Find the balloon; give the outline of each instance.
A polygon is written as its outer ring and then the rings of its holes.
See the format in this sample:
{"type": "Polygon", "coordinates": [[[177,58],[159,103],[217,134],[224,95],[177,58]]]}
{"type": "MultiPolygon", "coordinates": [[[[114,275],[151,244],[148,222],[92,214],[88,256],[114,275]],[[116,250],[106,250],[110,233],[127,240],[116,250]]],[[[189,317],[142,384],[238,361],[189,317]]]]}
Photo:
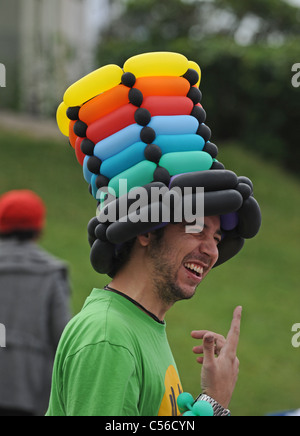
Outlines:
{"type": "Polygon", "coordinates": [[[153,96],[145,98],[141,107],[146,109],[150,112],[151,116],[176,115],[190,115],[193,109],[193,102],[189,98],[185,97],[178,96],[174,96],[160,97],[153,96]]]}
{"type": "Polygon", "coordinates": [[[214,411],[212,406],[209,402],[205,401],[198,401],[193,405],[192,409],[192,413],[193,412],[195,416],[204,417],[213,417],[214,415],[214,411]]]}
{"type": "Polygon", "coordinates": [[[123,85],[119,85],[99,95],[93,99],[82,106],[79,113],[79,118],[87,124],[91,124],[95,122],[99,119],[107,115],[121,107],[129,103],[129,99],[128,95],[129,91],[128,88],[123,85]]]}
{"type": "Polygon", "coordinates": [[[108,65],[97,70],[87,75],[78,81],[68,88],[64,95],[64,102],[66,106],[71,107],[76,106],[80,106],[86,102],[90,100],[96,96],[116,86],[121,83],[121,78],[123,74],[122,70],[119,66],[115,65],[108,65]]]}
{"type": "Polygon", "coordinates": [[[189,134],[184,135],[163,135],[157,136],[156,141],[155,139],[155,144],[159,146],[163,153],[164,154],[172,153],[177,152],[202,151],[205,144],[203,138],[197,135],[189,134]]]}
{"type": "Polygon", "coordinates": [[[160,161],[159,165],[164,168],[168,170],[171,175],[173,175],[191,172],[208,170],[211,168],[213,161],[209,154],[201,151],[197,151],[195,152],[169,153],[163,156],[160,161]]]}
{"type": "Polygon", "coordinates": [[[235,190],[228,189],[230,190],[215,191],[205,192],[205,201],[204,210],[205,216],[217,216],[227,214],[238,211],[240,207],[241,207],[243,203],[243,199],[241,195],[235,190]]]}
{"type": "Polygon", "coordinates": [[[193,188],[200,187],[204,187],[205,191],[218,191],[230,189],[235,189],[238,183],[238,179],[235,173],[231,171],[225,170],[218,170],[212,171],[202,171],[191,173],[183,174],[173,177],[170,184],[170,189],[176,187],[180,187],[182,190],[185,186],[189,186],[193,188]]]}
{"type": "Polygon", "coordinates": [[[239,217],[236,211],[232,213],[226,214],[221,216],[221,226],[222,230],[226,231],[230,231],[236,228],[239,222],[239,217]]]}
{"type": "Polygon", "coordinates": [[[68,108],[66,114],[69,119],[69,120],[74,121],[78,121],[79,119],[79,112],[81,108],[80,106],[75,106],[77,107],[72,107],[68,108]]]}
{"type": "Polygon", "coordinates": [[[140,137],[142,129],[142,127],[136,124],[133,124],[129,126],[106,138],[96,144],[94,151],[95,156],[99,157],[103,161],[121,152],[128,147],[133,144],[140,141],[140,137]]]}
{"type": "Polygon", "coordinates": [[[142,207],[140,211],[140,215],[144,217],[148,217],[148,220],[145,222],[140,221],[136,223],[131,215],[132,214],[128,214],[127,220],[117,221],[109,226],[106,234],[109,241],[114,244],[121,244],[135,237],[139,234],[142,234],[148,232],[157,227],[158,223],[151,223],[151,211],[157,210],[159,215],[163,205],[160,203],[150,203],[152,204],[142,207]]]}
{"type": "Polygon", "coordinates": [[[168,52],[155,52],[153,53],[148,53],[135,56],[127,60],[124,65],[124,71],[133,73],[137,78],[147,76],[183,76],[189,68],[189,64],[187,58],[180,54],[168,52]]]}
{"type": "Polygon", "coordinates": [[[160,160],[162,156],[162,152],[161,148],[157,145],[153,144],[150,144],[146,146],[144,153],[146,159],[157,164],[158,165],[160,160]]]}
{"type": "Polygon", "coordinates": [[[95,230],[96,228],[99,224],[98,218],[97,217],[93,217],[89,222],[87,227],[88,233],[89,238],[90,246],[92,246],[96,239],[97,239],[95,235],[95,230]]]}
{"type": "Polygon", "coordinates": [[[187,115],[180,115],[178,116],[153,116],[148,126],[152,128],[156,133],[156,135],[177,135],[191,134],[196,133],[199,127],[199,123],[195,117],[187,115]]]}
{"type": "MultiPolygon", "coordinates": [[[[142,187],[134,188],[130,193],[125,194],[118,198],[116,198],[109,203],[104,205],[101,209],[99,217],[99,222],[103,223],[106,221],[110,223],[110,224],[122,218],[127,216],[128,211],[132,204],[136,202],[136,198],[141,197],[146,191],[148,202],[147,200],[147,205],[151,204],[151,191],[153,188],[160,189],[167,188],[163,183],[157,183],[153,182],[142,187]],[[114,217],[113,221],[110,217],[114,217]]],[[[107,227],[109,225],[106,223],[107,227]]]]}
{"type": "Polygon", "coordinates": [[[70,121],[67,116],[66,114],[68,107],[63,101],[59,106],[57,110],[56,117],[58,125],[59,128],[62,134],[67,137],[69,136],[69,129],[70,121]]]}
{"type": "MultiPolygon", "coordinates": [[[[104,224],[95,219],[89,226],[89,240],[92,246],[91,261],[97,272],[113,274],[117,250],[121,249],[123,243],[140,234],[160,228],[175,220],[177,210],[176,195],[180,198],[180,189],[185,195],[185,202],[181,201],[180,205],[188,204],[197,209],[200,194],[196,190],[197,186],[204,188],[204,216],[218,215],[221,221],[222,240],[218,246],[219,258],[217,265],[221,265],[240,251],[246,239],[255,237],[261,225],[261,214],[259,206],[253,196],[253,184],[247,177],[238,177],[217,160],[219,148],[210,142],[211,130],[205,125],[206,113],[201,104],[202,94],[198,88],[201,81],[201,68],[195,63],[178,53],[156,52],[135,56],[125,62],[123,71],[117,64],[102,67],[83,78],[68,88],[56,113],[58,126],[64,135],[68,136],[75,151],[78,162],[82,165],[84,178],[89,184],[90,193],[98,200],[100,215],[123,203],[121,199],[126,196],[128,201],[125,209],[116,214],[116,218],[104,224]],[[164,217],[164,193],[160,198],[140,206],[139,214],[133,213],[136,205],[131,196],[133,188],[143,189],[145,184],[149,190],[157,184],[174,199],[169,205],[169,217],[164,217]],[[106,205],[107,191],[113,195],[111,203],[106,205]],[[151,216],[153,211],[158,213],[158,221],[151,216]],[[146,218],[144,222],[138,218],[140,214],[146,218]],[[188,187],[189,193],[184,189],[188,187]]],[[[198,415],[204,413],[200,404],[196,404],[189,414],[198,415]]]]}
{"type": "Polygon", "coordinates": [[[142,77],[137,79],[134,88],[139,89],[142,93],[144,97],[155,96],[187,96],[190,90],[190,84],[187,80],[182,77],[175,77],[169,76],[161,77],[157,77],[142,77]]]}
{"type": "Polygon", "coordinates": [[[101,169],[101,173],[110,179],[114,177],[135,165],[145,159],[144,151],[147,146],[144,142],[137,142],[116,155],[106,160],[102,164],[101,169]]]}
{"type": "Polygon", "coordinates": [[[127,127],[132,124],[135,124],[135,115],[137,108],[130,104],[127,105],[123,106],[110,114],[105,116],[98,120],[94,123],[89,126],[87,130],[87,138],[96,143],[97,143],[106,138],[127,127]]]}
{"type": "MultiPolygon", "coordinates": [[[[94,198],[97,199],[97,193],[99,188],[98,188],[97,184],[99,177],[101,177],[100,175],[92,174],[91,181],[91,187],[92,191],[91,193],[94,198]]],[[[106,185],[106,187],[109,181],[107,179],[105,182],[106,185]]]]}
{"type": "Polygon", "coordinates": [[[78,137],[75,133],[74,131],[74,127],[76,123],[76,121],[70,121],[69,128],[69,140],[71,145],[75,150],[75,144],[78,137]]]}
{"type": "Polygon", "coordinates": [[[188,67],[189,69],[193,69],[197,72],[199,77],[198,82],[194,85],[195,87],[199,88],[201,81],[201,77],[202,75],[201,70],[198,64],[197,63],[193,61],[189,61],[188,63],[188,67]]]}
{"type": "Polygon", "coordinates": [[[145,160],[141,162],[127,170],[119,174],[115,178],[111,179],[108,186],[113,189],[117,196],[119,196],[119,182],[122,178],[127,180],[127,191],[133,188],[138,186],[142,186],[149,183],[153,181],[153,176],[154,172],[157,167],[157,165],[151,162],[145,160]]]}
{"type": "Polygon", "coordinates": [[[84,158],[85,160],[85,155],[82,151],[81,149],[81,145],[83,140],[83,138],[77,138],[77,139],[75,143],[75,149],[76,157],[80,165],[83,166],[84,158]]]}
{"type": "Polygon", "coordinates": [[[181,414],[191,409],[195,401],[192,395],[188,393],[184,392],[179,395],[177,399],[177,403],[179,410],[181,414]]]}
{"type": "Polygon", "coordinates": [[[123,85],[130,88],[134,87],[135,83],[136,83],[136,79],[135,75],[129,72],[123,74],[121,80],[123,85]]]}
{"type": "Polygon", "coordinates": [[[259,230],[261,226],[261,222],[262,220],[261,216],[261,212],[258,204],[254,197],[250,197],[245,201],[244,201],[243,205],[239,211],[239,224],[238,229],[239,233],[243,238],[248,239],[255,237],[259,230]]]}
{"type": "Polygon", "coordinates": [[[115,251],[115,246],[108,242],[104,242],[97,239],[94,243],[91,250],[90,259],[92,265],[96,272],[100,274],[106,274],[110,272],[111,266],[111,259],[113,258],[115,251]]]}
{"type": "Polygon", "coordinates": [[[88,139],[86,138],[82,140],[81,145],[81,150],[85,155],[92,156],[94,155],[95,144],[91,141],[88,139]]]}
{"type": "Polygon", "coordinates": [[[224,239],[220,242],[218,246],[219,256],[217,263],[214,266],[214,268],[221,265],[230,259],[235,256],[240,252],[244,245],[245,241],[242,237],[236,236],[238,237],[232,237],[229,235],[225,235],[224,239]]]}
{"type": "Polygon", "coordinates": [[[84,178],[86,181],[86,182],[90,184],[91,182],[92,177],[93,173],[90,172],[87,165],[88,164],[89,156],[87,156],[84,158],[83,165],[83,172],[84,178]]]}

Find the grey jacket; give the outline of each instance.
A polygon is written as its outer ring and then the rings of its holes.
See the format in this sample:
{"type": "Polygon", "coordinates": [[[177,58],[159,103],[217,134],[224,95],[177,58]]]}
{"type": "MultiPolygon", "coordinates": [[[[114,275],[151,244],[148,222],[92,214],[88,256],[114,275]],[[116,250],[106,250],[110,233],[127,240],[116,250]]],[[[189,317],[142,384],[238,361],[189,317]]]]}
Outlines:
{"type": "MultiPolygon", "coordinates": [[[[69,304],[70,294],[67,266],[44,251],[34,243],[22,243],[14,241],[0,241],[0,324],[5,327],[5,342],[6,348],[0,348],[0,408],[10,408],[31,412],[38,416],[45,414],[48,406],[51,384],[52,370],[55,353],[62,332],[71,317],[69,304]]],[[[3,337],[0,346],[4,344],[3,337]]],[[[2,337],[4,332],[2,327],[2,337]]]]}

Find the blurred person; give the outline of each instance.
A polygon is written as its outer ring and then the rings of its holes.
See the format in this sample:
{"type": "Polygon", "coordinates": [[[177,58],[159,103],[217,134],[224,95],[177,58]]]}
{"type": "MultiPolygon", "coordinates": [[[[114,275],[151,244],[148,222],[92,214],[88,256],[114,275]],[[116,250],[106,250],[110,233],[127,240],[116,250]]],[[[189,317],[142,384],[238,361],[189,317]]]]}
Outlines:
{"type": "Polygon", "coordinates": [[[49,400],[53,362],[57,346],[63,330],[71,317],[69,305],[70,291],[67,266],[59,260],[53,257],[37,245],[44,228],[46,211],[43,201],[34,192],[26,190],[8,192],[0,197],[0,322],[6,329],[5,348],[0,348],[0,416],[39,416],[44,414],[49,400]]]}

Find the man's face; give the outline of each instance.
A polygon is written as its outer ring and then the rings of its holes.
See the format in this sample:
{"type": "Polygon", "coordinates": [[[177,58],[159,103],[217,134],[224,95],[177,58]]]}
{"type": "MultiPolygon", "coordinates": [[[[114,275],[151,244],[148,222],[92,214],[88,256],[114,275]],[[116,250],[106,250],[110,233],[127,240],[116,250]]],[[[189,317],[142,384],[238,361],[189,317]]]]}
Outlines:
{"type": "Polygon", "coordinates": [[[208,274],[217,261],[219,256],[218,245],[221,240],[220,217],[205,217],[204,228],[201,233],[186,233],[186,224],[171,224],[166,227],[164,233],[163,238],[158,241],[154,240],[150,243],[149,250],[149,258],[154,286],[163,301],[170,304],[183,299],[190,299],[195,293],[197,287],[208,274]]]}

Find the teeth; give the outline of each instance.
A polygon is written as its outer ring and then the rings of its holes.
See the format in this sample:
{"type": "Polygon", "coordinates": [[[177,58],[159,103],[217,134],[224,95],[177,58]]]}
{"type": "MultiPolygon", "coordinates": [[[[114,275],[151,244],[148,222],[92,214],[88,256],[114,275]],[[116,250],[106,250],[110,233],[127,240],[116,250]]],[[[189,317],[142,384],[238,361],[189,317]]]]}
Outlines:
{"type": "Polygon", "coordinates": [[[189,269],[196,272],[201,275],[203,274],[204,270],[204,268],[194,264],[195,263],[186,263],[184,266],[189,269]]]}

